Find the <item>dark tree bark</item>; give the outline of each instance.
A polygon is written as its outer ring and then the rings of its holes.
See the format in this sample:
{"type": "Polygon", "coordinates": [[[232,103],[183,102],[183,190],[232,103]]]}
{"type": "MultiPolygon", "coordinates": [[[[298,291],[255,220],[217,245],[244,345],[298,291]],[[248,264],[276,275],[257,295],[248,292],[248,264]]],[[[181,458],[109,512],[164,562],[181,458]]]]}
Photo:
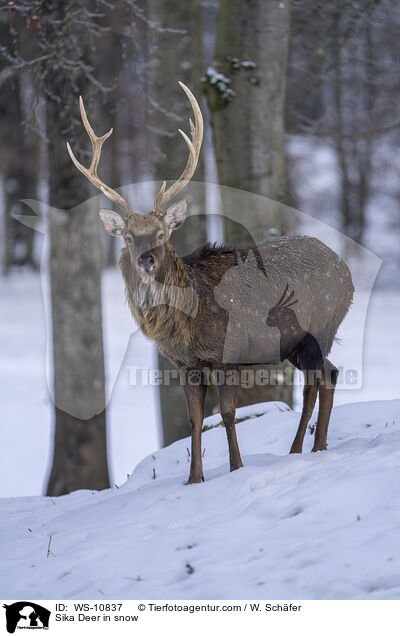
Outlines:
{"type": "MultiPolygon", "coordinates": [[[[221,0],[219,10],[215,59],[206,76],[205,88],[210,106],[214,131],[216,160],[220,184],[268,197],[270,201],[249,195],[249,209],[246,213],[245,229],[238,223],[226,222],[225,227],[225,239],[228,244],[240,245],[248,242],[248,230],[256,242],[267,239],[269,230],[280,233],[288,231],[282,203],[289,203],[285,148],[285,129],[284,125],[286,74],[289,41],[289,0],[278,2],[274,0],[221,0]],[[216,73],[220,74],[216,82],[216,73]]],[[[239,389],[238,405],[270,400],[282,400],[292,405],[292,385],[256,387],[252,389],[239,389]]],[[[234,191],[223,188],[221,194],[226,215],[235,203],[234,191]]]]}
{"type": "Polygon", "coordinates": [[[338,159],[340,186],[340,207],[342,218],[342,230],[357,242],[362,242],[366,221],[366,208],[369,197],[372,166],[373,139],[371,133],[359,138],[356,131],[363,128],[373,128],[373,109],[376,96],[376,87],[373,77],[373,61],[372,28],[370,20],[362,21],[358,31],[358,38],[360,49],[359,55],[351,55],[346,44],[345,31],[348,25],[340,10],[336,10],[331,17],[334,36],[331,49],[333,68],[333,105],[335,129],[332,139],[338,159]],[[358,85],[357,101],[350,105],[349,100],[354,99],[353,90],[348,89],[352,79],[354,87],[358,85]]]}
{"type": "Polygon", "coordinates": [[[19,223],[12,215],[26,213],[26,209],[21,199],[37,198],[38,175],[40,170],[39,157],[39,139],[30,132],[24,129],[24,124],[26,120],[22,107],[21,82],[19,77],[9,77],[2,87],[2,98],[0,110],[1,124],[2,151],[0,157],[0,169],[3,175],[4,203],[2,262],[2,272],[7,274],[11,265],[29,265],[33,268],[37,265],[34,261],[33,250],[35,231],[19,223]]]}
{"type": "MultiPolygon", "coordinates": [[[[90,97],[90,85],[85,74],[92,50],[86,43],[99,32],[95,28],[89,33],[94,19],[74,0],[64,4],[49,2],[40,17],[44,26],[39,35],[49,44],[50,51],[55,44],[57,52],[41,70],[41,85],[46,107],[46,130],[48,141],[49,186],[50,268],[54,368],[55,430],[53,459],[47,490],[47,495],[61,495],[77,489],[103,489],[109,486],[106,439],[105,385],[101,301],[101,253],[98,205],[86,201],[93,193],[84,177],[73,165],[66,149],[66,141],[70,142],[76,153],[81,145],[89,151],[90,143],[79,122],[78,94],[90,97]],[[87,22],[86,27],[67,18],[70,11],[87,22]]],[[[85,163],[89,160],[86,156],[80,159],[85,163]]]]}
{"type": "MultiPolygon", "coordinates": [[[[89,198],[90,192],[86,181],[73,165],[65,148],[65,137],[60,131],[68,129],[69,122],[62,121],[57,103],[49,101],[47,105],[47,132],[49,140],[49,203],[60,211],[53,209],[50,214],[50,239],[51,245],[50,266],[54,360],[55,434],[53,462],[47,490],[47,495],[61,495],[77,489],[102,489],[109,487],[106,444],[105,388],[101,304],[101,252],[97,206],[82,206],[77,209],[72,209],[89,198]]],[[[55,79],[52,90],[69,100],[72,96],[64,94],[63,82],[55,79]]]]}
{"type": "MultiPolygon", "coordinates": [[[[213,67],[229,81],[226,86],[210,83],[210,75],[206,84],[214,129],[215,148],[220,185],[244,189],[285,203],[289,202],[286,167],[284,115],[285,107],[286,72],[289,41],[289,3],[270,0],[222,0],[220,4],[215,55],[213,67]]],[[[263,216],[269,222],[268,214],[264,209],[263,216]]],[[[276,223],[283,224],[279,218],[276,223]]]]}

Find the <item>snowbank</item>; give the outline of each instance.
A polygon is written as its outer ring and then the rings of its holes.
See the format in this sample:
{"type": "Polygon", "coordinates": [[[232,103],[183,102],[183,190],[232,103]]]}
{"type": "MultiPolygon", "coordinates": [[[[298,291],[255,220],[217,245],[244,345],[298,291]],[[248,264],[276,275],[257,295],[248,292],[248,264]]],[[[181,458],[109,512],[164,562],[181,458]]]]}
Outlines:
{"type": "Polygon", "coordinates": [[[189,470],[188,438],[146,457],[121,488],[100,492],[80,491],[60,498],[30,497],[1,500],[0,597],[14,599],[111,598],[126,599],[167,598],[190,599],[258,598],[279,599],[392,599],[400,596],[400,400],[348,404],[335,408],[331,422],[328,451],[311,454],[312,436],[307,432],[304,455],[286,455],[297,426],[298,415],[281,403],[269,403],[238,409],[238,436],[245,467],[233,473],[228,472],[226,439],[218,414],[205,422],[210,428],[203,435],[205,484],[184,486],[189,470]]]}

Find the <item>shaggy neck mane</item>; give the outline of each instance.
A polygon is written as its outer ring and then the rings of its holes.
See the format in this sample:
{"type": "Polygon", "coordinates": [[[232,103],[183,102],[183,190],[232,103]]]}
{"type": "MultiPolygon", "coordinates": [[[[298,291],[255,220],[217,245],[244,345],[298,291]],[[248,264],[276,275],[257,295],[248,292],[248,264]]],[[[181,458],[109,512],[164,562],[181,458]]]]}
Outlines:
{"type": "Polygon", "coordinates": [[[157,278],[132,266],[128,248],[122,248],[119,264],[125,283],[126,297],[131,311],[135,319],[147,336],[157,341],[162,348],[166,337],[170,338],[176,327],[177,314],[182,314],[194,318],[198,309],[198,296],[191,282],[186,268],[182,260],[176,253],[171,245],[167,242],[161,268],[157,274],[157,278]]]}

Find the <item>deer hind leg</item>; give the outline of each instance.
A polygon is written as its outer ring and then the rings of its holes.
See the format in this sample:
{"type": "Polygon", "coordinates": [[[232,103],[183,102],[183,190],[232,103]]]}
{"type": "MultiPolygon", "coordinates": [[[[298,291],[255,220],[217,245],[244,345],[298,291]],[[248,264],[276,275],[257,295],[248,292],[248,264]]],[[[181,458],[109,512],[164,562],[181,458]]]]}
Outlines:
{"type": "Polygon", "coordinates": [[[191,463],[188,484],[204,482],[201,451],[201,437],[204,414],[204,404],[207,387],[202,384],[195,386],[185,384],[185,390],[191,433],[191,463]]]}
{"type": "Polygon", "coordinates": [[[303,393],[303,407],[298,429],[291,447],[290,453],[301,453],[304,438],[308,423],[313,412],[318,391],[318,379],[314,377],[310,380],[308,374],[305,370],[304,375],[305,383],[303,393]]]}
{"type": "Polygon", "coordinates": [[[236,386],[228,386],[223,384],[218,387],[220,407],[220,412],[225,426],[229,450],[230,470],[233,471],[243,466],[236,435],[235,422],[236,392],[236,386]]]}
{"type": "Polygon", "coordinates": [[[319,388],[319,409],[315,435],[315,439],[312,451],[313,452],[327,449],[327,435],[330,416],[332,408],[335,388],[338,374],[338,370],[330,361],[326,359],[322,368],[322,376],[319,388]]]}

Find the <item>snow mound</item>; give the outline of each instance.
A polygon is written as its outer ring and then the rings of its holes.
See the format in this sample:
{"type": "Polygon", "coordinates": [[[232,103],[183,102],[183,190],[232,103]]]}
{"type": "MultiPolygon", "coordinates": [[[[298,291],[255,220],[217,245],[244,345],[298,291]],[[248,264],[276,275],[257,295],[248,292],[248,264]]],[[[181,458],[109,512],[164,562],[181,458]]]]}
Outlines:
{"type": "Polygon", "coordinates": [[[342,405],[333,410],[327,452],[310,453],[313,438],[308,430],[302,455],[287,455],[300,417],[281,403],[266,403],[238,409],[238,436],[245,467],[229,474],[225,432],[218,415],[207,418],[203,435],[205,483],[185,486],[189,468],[189,439],[184,439],[143,459],[123,486],[102,492],[80,491],[58,498],[34,497],[1,499],[0,544],[0,598],[62,599],[67,598],[166,599],[391,599],[400,597],[400,559],[398,547],[400,532],[400,400],[342,405]]]}

